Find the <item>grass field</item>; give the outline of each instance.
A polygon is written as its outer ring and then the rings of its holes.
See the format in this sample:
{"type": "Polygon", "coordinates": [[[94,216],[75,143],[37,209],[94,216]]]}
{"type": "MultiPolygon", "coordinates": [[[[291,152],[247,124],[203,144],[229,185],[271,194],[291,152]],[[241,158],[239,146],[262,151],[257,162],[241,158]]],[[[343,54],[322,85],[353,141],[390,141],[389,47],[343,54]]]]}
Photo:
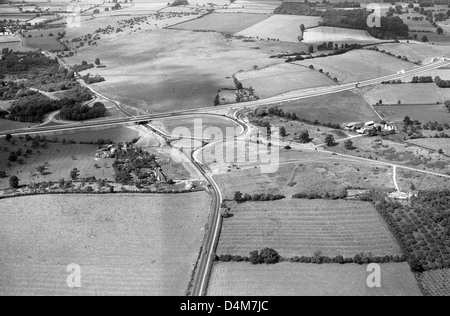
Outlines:
{"type": "Polygon", "coordinates": [[[442,177],[431,175],[426,174],[408,170],[398,169],[397,172],[397,178],[398,184],[401,190],[405,192],[410,191],[413,184],[417,190],[424,191],[433,190],[440,190],[445,189],[450,187],[450,179],[442,177]]]}
{"type": "Polygon", "coordinates": [[[444,103],[440,90],[435,83],[415,84],[405,84],[384,84],[375,86],[368,89],[364,94],[364,96],[370,104],[374,105],[382,99],[382,104],[391,105],[397,105],[399,100],[403,104],[416,104],[420,105],[429,104],[444,103]]]}
{"type": "Polygon", "coordinates": [[[73,140],[77,142],[97,142],[99,139],[110,140],[117,143],[122,142],[130,142],[134,139],[138,137],[139,133],[134,130],[130,128],[122,127],[118,127],[116,128],[112,128],[97,130],[86,132],[67,133],[63,135],[56,135],[60,138],[64,137],[68,140],[73,140]]]}
{"type": "Polygon", "coordinates": [[[203,115],[203,116],[198,115],[196,116],[183,116],[172,118],[168,118],[155,121],[156,124],[162,124],[163,129],[170,134],[177,129],[182,128],[186,128],[190,131],[191,135],[197,138],[201,138],[208,135],[209,137],[209,132],[214,130],[211,128],[219,128],[222,134],[220,137],[234,138],[236,132],[238,133],[242,131],[242,128],[229,119],[224,119],[223,117],[203,115]],[[238,129],[233,131],[235,132],[227,135],[227,128],[231,128],[238,129]],[[201,130],[201,134],[197,135],[196,132],[201,130]]]}
{"type": "Polygon", "coordinates": [[[386,52],[390,52],[396,55],[406,56],[409,60],[414,61],[424,61],[432,57],[444,57],[449,55],[450,46],[446,45],[417,44],[390,43],[388,44],[381,44],[376,46],[381,50],[385,50],[386,52]]]}
{"type": "MultiPolygon", "coordinates": [[[[269,174],[261,173],[259,169],[243,167],[239,170],[231,168],[230,173],[214,164],[210,167],[215,173],[214,177],[220,186],[225,198],[233,199],[235,191],[239,191],[251,194],[259,193],[270,194],[282,194],[290,197],[295,194],[300,193],[340,194],[346,187],[354,187],[384,191],[395,190],[391,168],[377,166],[359,162],[337,160],[324,155],[319,156],[315,153],[301,152],[296,151],[291,153],[291,159],[281,159],[280,165],[276,174],[269,174]]],[[[287,155],[283,150],[281,156],[287,155]]]]}
{"type": "Polygon", "coordinates": [[[259,14],[235,13],[213,13],[194,20],[182,23],[172,27],[172,28],[186,30],[204,30],[213,31],[230,34],[234,34],[239,32],[257,23],[267,19],[267,15],[259,14]]]}
{"type": "Polygon", "coordinates": [[[313,65],[317,70],[322,69],[325,73],[329,72],[332,78],[337,77],[340,83],[356,82],[388,75],[394,74],[402,70],[409,70],[414,68],[414,65],[408,62],[402,61],[385,54],[373,51],[365,50],[354,50],[344,54],[323,58],[294,62],[300,65],[306,66],[313,65]]]}
{"type": "Polygon", "coordinates": [[[204,233],[203,229],[209,211],[210,199],[208,195],[203,193],[164,195],[113,195],[91,196],[87,195],[39,196],[1,200],[0,234],[1,238],[0,251],[2,259],[0,263],[0,295],[152,295],[185,295],[193,266],[197,258],[204,233]],[[70,289],[65,282],[70,275],[65,269],[73,262],[81,266],[81,288],[70,289]]]}
{"type": "Polygon", "coordinates": [[[450,154],[450,141],[447,139],[439,138],[441,139],[434,139],[436,138],[430,139],[423,138],[421,139],[417,139],[409,140],[408,143],[414,144],[434,150],[438,151],[439,149],[443,149],[445,154],[450,154]]]}
{"type": "Polygon", "coordinates": [[[309,88],[336,85],[334,81],[323,74],[308,68],[289,63],[285,63],[253,71],[239,73],[235,75],[245,87],[253,87],[257,96],[261,98],[265,98],[291,91],[309,88]]]}
{"type": "Polygon", "coordinates": [[[360,43],[375,43],[381,41],[373,37],[366,31],[358,30],[347,29],[334,27],[319,27],[306,30],[304,34],[304,43],[320,43],[332,41],[335,42],[360,43]]]}
{"type": "Polygon", "coordinates": [[[37,125],[36,123],[32,123],[20,122],[13,121],[5,119],[0,119],[0,131],[9,131],[11,130],[25,128],[37,125]]]}
{"type": "Polygon", "coordinates": [[[353,257],[357,254],[363,253],[375,256],[394,255],[402,254],[400,249],[384,222],[370,203],[357,201],[295,199],[267,202],[249,202],[242,204],[228,203],[234,216],[224,220],[218,247],[217,254],[228,254],[246,256],[252,251],[267,247],[275,249],[283,257],[304,256],[313,256],[316,252],[320,251],[322,255],[332,257],[339,255],[346,257],[353,257]]]}
{"type": "MultiPolygon", "coordinates": [[[[450,164],[450,160],[449,158],[434,151],[409,144],[385,139],[380,140],[374,137],[360,137],[352,140],[355,149],[351,151],[351,155],[373,160],[377,160],[385,162],[398,164],[422,170],[426,170],[435,172],[446,173],[450,164]]],[[[333,147],[326,147],[331,151],[346,154],[350,152],[344,148],[343,141],[341,143],[333,147]]]]}
{"type": "Polygon", "coordinates": [[[450,282],[449,284],[450,276],[450,269],[441,269],[439,270],[435,270],[427,271],[418,275],[418,280],[423,290],[425,295],[430,296],[450,296],[450,282]]]}
{"type": "Polygon", "coordinates": [[[246,43],[238,40],[226,39],[222,34],[171,30],[156,30],[148,32],[139,33],[105,42],[96,49],[91,48],[80,51],[75,57],[68,60],[69,64],[79,64],[84,60],[94,61],[99,56],[107,68],[96,68],[96,72],[107,80],[95,86],[97,91],[123,103],[153,113],[202,107],[212,106],[218,90],[222,88],[235,88],[231,75],[241,70],[251,70],[255,64],[261,67],[284,62],[280,60],[269,59],[268,56],[285,48],[271,43],[246,43]],[[251,49],[257,45],[261,49],[251,49]]]}
{"type": "Polygon", "coordinates": [[[369,120],[379,121],[379,118],[364,98],[358,93],[351,91],[347,91],[339,93],[289,102],[278,106],[286,112],[296,113],[298,117],[312,121],[316,120],[316,119],[323,123],[342,123],[358,121],[371,121],[369,120]]]}
{"type": "Polygon", "coordinates": [[[399,105],[377,106],[374,107],[377,112],[383,117],[391,121],[399,123],[402,122],[405,117],[408,116],[413,120],[418,120],[423,123],[432,122],[436,121],[440,123],[450,123],[450,114],[445,108],[443,104],[439,104],[415,105],[399,105]]]}
{"type": "Polygon", "coordinates": [[[240,32],[235,35],[241,35],[247,37],[251,37],[263,39],[275,39],[281,41],[296,43],[299,43],[298,37],[302,35],[300,28],[300,24],[304,24],[306,28],[317,26],[322,19],[323,18],[317,17],[290,15],[273,15],[267,19],[240,31],[240,32]]]}
{"type": "MultiPolygon", "coordinates": [[[[66,145],[49,143],[47,149],[32,149],[34,153],[27,158],[23,157],[25,164],[11,163],[11,167],[8,167],[8,158],[11,151],[17,151],[20,147],[24,153],[31,146],[31,142],[25,142],[20,140],[16,140],[16,145],[7,144],[5,140],[0,140],[0,145],[3,149],[0,153],[0,170],[5,170],[8,176],[15,175],[19,178],[22,186],[32,182],[57,181],[62,178],[70,180],[70,171],[74,168],[80,169],[80,177],[86,177],[93,176],[99,179],[103,179],[114,180],[114,171],[111,166],[115,159],[103,159],[96,162],[95,155],[98,147],[95,145],[66,145]],[[36,167],[45,163],[47,161],[49,165],[44,175],[36,171],[36,167]],[[99,164],[99,168],[95,168],[95,164],[99,164]]],[[[0,189],[9,188],[8,178],[0,179],[0,189]]]]}
{"type": "Polygon", "coordinates": [[[213,296],[323,296],[422,296],[414,277],[406,263],[390,263],[381,265],[381,288],[368,288],[366,281],[369,275],[365,265],[348,264],[344,265],[334,264],[317,265],[313,264],[289,263],[282,263],[274,265],[266,265],[254,266],[248,263],[219,263],[214,266],[209,288],[208,295],[213,296]]]}
{"type": "Polygon", "coordinates": [[[25,36],[24,39],[26,45],[35,48],[45,50],[63,50],[64,46],[57,39],[59,33],[63,33],[65,29],[59,28],[54,29],[40,30],[23,32],[25,36]],[[53,34],[53,36],[49,36],[49,34],[53,34]]]}

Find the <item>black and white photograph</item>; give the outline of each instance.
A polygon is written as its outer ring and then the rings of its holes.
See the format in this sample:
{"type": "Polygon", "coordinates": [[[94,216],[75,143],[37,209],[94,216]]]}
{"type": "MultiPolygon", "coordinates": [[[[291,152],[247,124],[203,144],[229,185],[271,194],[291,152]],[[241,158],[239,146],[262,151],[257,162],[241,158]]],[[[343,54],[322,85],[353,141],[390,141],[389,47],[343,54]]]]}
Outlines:
{"type": "Polygon", "coordinates": [[[295,297],[329,296],[450,296],[450,0],[169,0],[0,0],[0,296],[137,296],[156,297],[151,306],[182,313],[277,312],[280,306],[297,305],[295,297]]]}

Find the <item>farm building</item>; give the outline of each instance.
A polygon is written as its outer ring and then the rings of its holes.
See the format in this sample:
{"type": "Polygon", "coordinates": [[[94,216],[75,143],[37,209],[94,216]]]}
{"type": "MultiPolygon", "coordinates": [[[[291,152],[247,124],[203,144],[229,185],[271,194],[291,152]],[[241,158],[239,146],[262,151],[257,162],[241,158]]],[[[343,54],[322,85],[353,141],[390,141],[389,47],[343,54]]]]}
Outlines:
{"type": "Polygon", "coordinates": [[[417,197],[419,196],[419,192],[418,191],[414,191],[406,192],[397,191],[389,194],[389,198],[393,199],[404,200],[408,200],[412,198],[413,197],[417,197]]]}

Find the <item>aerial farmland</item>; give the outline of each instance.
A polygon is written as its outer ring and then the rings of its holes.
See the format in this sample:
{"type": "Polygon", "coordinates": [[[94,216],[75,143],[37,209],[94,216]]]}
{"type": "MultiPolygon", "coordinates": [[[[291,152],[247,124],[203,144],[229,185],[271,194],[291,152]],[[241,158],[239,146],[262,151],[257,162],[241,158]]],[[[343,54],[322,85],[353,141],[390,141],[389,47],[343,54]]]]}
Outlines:
{"type": "MultiPolygon", "coordinates": [[[[0,1],[0,296],[188,296],[296,296],[449,296],[450,275],[450,10],[441,0],[372,4],[368,1],[236,0],[177,0],[166,2],[158,0],[0,1]]],[[[167,309],[184,310],[177,304],[168,304],[167,309]]],[[[191,301],[190,311],[204,308],[191,301]]]]}

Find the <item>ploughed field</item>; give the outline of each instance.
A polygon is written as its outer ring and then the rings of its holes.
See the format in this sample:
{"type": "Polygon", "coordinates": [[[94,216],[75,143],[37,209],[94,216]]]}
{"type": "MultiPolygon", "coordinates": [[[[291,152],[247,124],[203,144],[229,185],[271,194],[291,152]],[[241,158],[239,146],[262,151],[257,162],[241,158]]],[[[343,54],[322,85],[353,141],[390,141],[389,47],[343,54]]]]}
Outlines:
{"type": "Polygon", "coordinates": [[[186,294],[193,266],[198,256],[204,233],[203,229],[209,211],[210,199],[205,192],[191,194],[159,195],[50,195],[5,199],[0,201],[0,234],[2,242],[0,246],[0,295],[180,295],[186,294]],[[71,272],[67,272],[67,266],[74,263],[81,267],[81,288],[69,288],[66,282],[71,272]]]}

